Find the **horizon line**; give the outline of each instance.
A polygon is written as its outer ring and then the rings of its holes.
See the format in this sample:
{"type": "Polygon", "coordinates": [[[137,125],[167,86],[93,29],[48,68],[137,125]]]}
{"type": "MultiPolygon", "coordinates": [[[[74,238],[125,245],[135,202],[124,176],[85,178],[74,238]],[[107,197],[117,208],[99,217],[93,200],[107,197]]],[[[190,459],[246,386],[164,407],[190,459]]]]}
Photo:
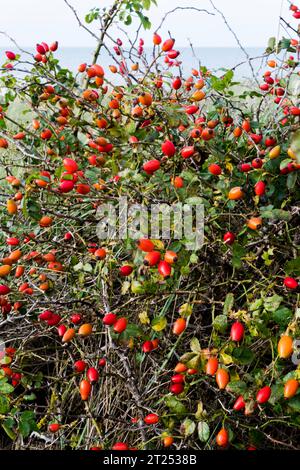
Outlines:
{"type": "MultiPolygon", "coordinates": [[[[193,45],[194,48],[213,49],[238,49],[243,50],[238,46],[195,46],[193,45]]],[[[78,46],[80,45],[74,46],[62,46],[64,45],[60,46],[58,50],[61,49],[92,49],[96,46],[78,46]]],[[[257,48],[262,49],[267,47],[265,46],[253,46],[243,45],[243,47],[248,48],[257,48]]],[[[35,49],[35,47],[31,45],[32,46],[24,45],[18,45],[22,48],[33,49],[35,49]]],[[[190,46],[186,46],[180,45],[179,44],[178,49],[190,49],[190,46]]],[[[0,49],[2,49],[12,47],[11,45],[5,45],[1,46],[0,44],[0,49]]],[[[151,48],[152,50],[153,45],[145,45],[145,48],[151,48]]],[[[18,49],[15,45],[14,48],[18,49]]]]}

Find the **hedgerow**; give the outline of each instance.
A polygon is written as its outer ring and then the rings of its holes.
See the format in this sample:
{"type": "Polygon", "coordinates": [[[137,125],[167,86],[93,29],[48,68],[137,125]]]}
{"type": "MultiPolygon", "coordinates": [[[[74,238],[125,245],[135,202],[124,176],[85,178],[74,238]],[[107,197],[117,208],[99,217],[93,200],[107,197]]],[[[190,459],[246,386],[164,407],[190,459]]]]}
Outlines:
{"type": "MultiPolygon", "coordinates": [[[[299,184],[300,153],[299,140],[299,44],[296,29],[288,25],[291,36],[280,40],[270,39],[263,58],[264,71],[245,82],[238,82],[233,70],[210,71],[203,65],[183,74],[175,39],[161,37],[158,29],[153,36],[153,56],[145,53],[141,26],[132,41],[110,37],[110,26],[116,23],[129,26],[137,14],[144,29],[151,26],[145,11],[152,2],[115,1],[108,11],[92,10],[80,24],[98,41],[92,63],[79,64],[77,74],[62,67],[56,57],[58,42],[37,44],[36,56],[23,51],[8,51],[1,72],[0,160],[1,170],[1,340],[0,403],[1,447],[19,449],[128,449],[155,449],[164,447],[202,449],[228,448],[247,449],[299,448],[300,400],[298,385],[300,377],[299,362],[300,193],[299,184]],[[205,209],[203,246],[187,250],[186,239],[154,239],[149,236],[99,239],[99,210],[107,203],[117,206],[125,196],[129,204],[182,204],[205,209]],[[103,51],[111,55],[110,72],[100,66],[103,51]],[[100,23],[101,37],[91,28],[100,23]]],[[[300,11],[292,5],[290,14],[298,19],[300,11]]]]}

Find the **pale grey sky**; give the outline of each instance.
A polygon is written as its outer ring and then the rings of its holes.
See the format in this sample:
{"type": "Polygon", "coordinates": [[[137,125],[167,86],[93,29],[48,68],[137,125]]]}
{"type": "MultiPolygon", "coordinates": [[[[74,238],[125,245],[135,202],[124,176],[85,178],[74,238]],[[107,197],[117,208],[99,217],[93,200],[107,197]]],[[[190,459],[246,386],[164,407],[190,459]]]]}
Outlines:
{"type": "MultiPolygon", "coordinates": [[[[17,40],[20,45],[29,46],[41,41],[51,42],[57,39],[62,47],[77,46],[93,46],[94,41],[86,32],[79,28],[75,19],[63,0],[1,0],[0,30],[5,31],[17,40]]],[[[295,27],[299,23],[288,13],[288,0],[214,0],[215,5],[223,11],[229,23],[245,46],[265,46],[268,38],[272,36],[277,36],[278,30],[278,19],[281,8],[284,15],[295,27]]],[[[178,46],[188,46],[187,38],[190,38],[195,47],[232,47],[236,46],[235,40],[220,17],[192,11],[178,11],[168,17],[162,30],[162,34],[166,36],[169,29],[176,38],[178,46]]],[[[164,13],[178,6],[193,6],[213,11],[209,0],[157,0],[158,7],[152,7],[149,14],[154,30],[158,25],[164,13]]],[[[83,18],[91,7],[111,4],[111,0],[69,0],[83,18]]],[[[152,33],[146,32],[142,34],[147,44],[151,45],[152,33]]],[[[0,35],[0,47],[9,45],[8,39],[0,35]]],[[[116,37],[121,35],[115,31],[116,37]]]]}

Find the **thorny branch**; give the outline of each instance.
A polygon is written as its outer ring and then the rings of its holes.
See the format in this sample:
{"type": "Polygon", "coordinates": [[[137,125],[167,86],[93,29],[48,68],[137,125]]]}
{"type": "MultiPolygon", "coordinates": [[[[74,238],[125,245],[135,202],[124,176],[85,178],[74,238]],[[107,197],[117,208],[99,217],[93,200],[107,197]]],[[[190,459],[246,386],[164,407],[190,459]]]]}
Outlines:
{"type": "Polygon", "coordinates": [[[216,12],[218,12],[221,17],[222,17],[225,24],[234,37],[241,50],[242,50],[246,57],[252,73],[252,75],[256,83],[259,85],[252,63],[250,59],[250,57],[246,49],[244,48],[235,32],[234,31],[229,24],[225,16],[222,11],[217,8],[214,4],[212,0],[210,0],[210,3],[216,12]]]}
{"type": "Polygon", "coordinates": [[[163,17],[159,25],[156,29],[155,31],[157,32],[159,31],[169,15],[172,14],[177,11],[184,10],[188,10],[192,11],[203,12],[210,15],[214,16],[214,13],[212,13],[205,9],[199,9],[201,8],[186,6],[188,7],[181,7],[179,6],[167,12],[163,17]]]}

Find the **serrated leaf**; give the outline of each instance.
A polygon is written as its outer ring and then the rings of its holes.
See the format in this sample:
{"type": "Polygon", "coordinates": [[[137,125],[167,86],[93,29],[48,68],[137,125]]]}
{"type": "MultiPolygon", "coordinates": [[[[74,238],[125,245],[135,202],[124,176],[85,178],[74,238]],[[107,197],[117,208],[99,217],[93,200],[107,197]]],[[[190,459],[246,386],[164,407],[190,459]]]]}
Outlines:
{"type": "MultiPolygon", "coordinates": [[[[140,323],[144,325],[149,324],[150,324],[150,321],[147,311],[142,311],[144,312],[140,312],[138,315],[140,323]]],[[[131,284],[129,283],[128,283],[129,285],[131,284]]]]}
{"type": "Polygon", "coordinates": [[[226,315],[219,315],[217,316],[216,316],[213,323],[213,327],[218,331],[221,332],[225,332],[227,328],[228,324],[228,320],[226,315]]]}
{"type": "Polygon", "coordinates": [[[210,434],[210,429],[208,424],[204,421],[200,421],[197,427],[199,440],[202,442],[207,442],[209,438],[210,434]]]}
{"type": "Polygon", "coordinates": [[[154,331],[158,332],[163,330],[167,325],[167,318],[164,316],[159,316],[152,319],[151,326],[154,331]]]}
{"type": "Polygon", "coordinates": [[[186,352],[188,353],[184,353],[180,358],[180,362],[184,362],[185,363],[189,361],[196,356],[198,356],[198,354],[193,352],[186,352]]]}
{"type": "Polygon", "coordinates": [[[295,171],[291,173],[290,172],[287,178],[287,188],[291,190],[292,189],[295,187],[297,181],[298,175],[296,171],[295,171]]]}
{"type": "Polygon", "coordinates": [[[245,248],[237,243],[234,243],[232,246],[232,252],[233,256],[232,259],[232,263],[233,267],[237,269],[241,268],[242,264],[242,259],[246,254],[247,252],[245,248]]]}
{"type": "Polygon", "coordinates": [[[288,405],[293,411],[300,412],[300,395],[297,395],[290,399],[289,398],[288,405]]]}
{"type": "Polygon", "coordinates": [[[143,331],[142,330],[138,325],[131,323],[130,322],[127,326],[125,331],[120,335],[120,339],[128,340],[131,338],[139,337],[143,335],[143,331]]]}
{"type": "Polygon", "coordinates": [[[191,350],[192,351],[196,353],[200,353],[201,351],[201,347],[199,341],[196,337],[193,337],[190,342],[190,346],[191,350]]]}
{"type": "Polygon", "coordinates": [[[243,394],[245,393],[247,389],[247,385],[245,382],[239,380],[235,381],[230,381],[225,389],[235,394],[239,394],[237,395],[243,394]]]}
{"type": "Polygon", "coordinates": [[[186,418],[183,422],[180,427],[180,432],[186,437],[191,436],[194,432],[196,428],[196,426],[195,422],[188,418],[186,418]]]}
{"type": "Polygon", "coordinates": [[[270,53],[270,52],[274,51],[276,44],[276,38],[274,37],[270,37],[268,41],[268,43],[267,47],[266,52],[270,53]]]}
{"type": "Polygon", "coordinates": [[[189,368],[193,369],[197,369],[201,360],[201,354],[197,354],[195,353],[194,357],[189,360],[186,364],[188,367],[189,368]]]}
{"type": "Polygon", "coordinates": [[[191,196],[193,197],[189,197],[185,200],[185,204],[192,205],[199,205],[203,204],[203,199],[201,197],[195,196],[191,196]]]}
{"type": "Polygon", "coordinates": [[[234,304],[234,297],[233,293],[228,293],[226,296],[224,303],[223,310],[223,314],[227,316],[230,312],[231,311],[234,304]]]}
{"type": "Polygon", "coordinates": [[[167,406],[173,414],[179,415],[187,413],[187,410],[184,404],[177,398],[173,396],[166,396],[165,398],[165,402],[167,406]]]}
{"type": "Polygon", "coordinates": [[[124,295],[129,291],[131,284],[129,281],[124,281],[122,284],[121,290],[121,294],[124,295]]]}
{"type": "Polygon", "coordinates": [[[188,317],[191,316],[193,310],[193,306],[190,304],[186,303],[180,306],[178,311],[179,311],[180,316],[184,317],[188,317]]]}
{"type": "Polygon", "coordinates": [[[2,427],[5,432],[7,435],[11,440],[15,440],[17,437],[17,435],[15,433],[7,423],[8,420],[6,420],[3,424],[2,422],[2,427]]]}
{"type": "Polygon", "coordinates": [[[190,255],[190,262],[191,264],[195,264],[198,263],[199,258],[195,253],[192,253],[191,257],[190,255]]]}
{"type": "Polygon", "coordinates": [[[288,221],[290,220],[292,216],[289,212],[282,209],[275,209],[271,210],[266,210],[261,212],[261,217],[263,218],[277,220],[283,220],[288,221]]]}
{"type": "Polygon", "coordinates": [[[275,294],[272,296],[264,298],[264,307],[268,312],[272,312],[276,311],[279,307],[282,301],[283,301],[283,297],[280,296],[276,294],[275,294]]]}
{"type": "Polygon", "coordinates": [[[272,312],[272,318],[277,324],[282,326],[283,327],[287,326],[291,320],[293,316],[293,314],[291,310],[289,308],[285,307],[282,307],[272,312]]]}
{"type": "Polygon", "coordinates": [[[297,161],[300,165],[300,130],[297,130],[297,131],[293,133],[290,146],[291,149],[296,156],[297,161]]]}
{"type": "Polygon", "coordinates": [[[300,257],[298,257],[289,261],[285,264],[285,271],[287,275],[288,275],[292,274],[296,276],[300,276],[300,257]]]}
{"type": "Polygon", "coordinates": [[[93,271],[93,268],[91,264],[89,263],[85,263],[83,266],[83,271],[90,273],[94,272],[93,271]]]}
{"type": "Polygon", "coordinates": [[[199,402],[198,402],[197,406],[197,410],[195,414],[195,418],[198,420],[200,420],[204,412],[204,409],[202,401],[201,401],[199,402]]]}
{"type": "Polygon", "coordinates": [[[234,348],[232,352],[232,356],[238,364],[245,365],[249,364],[254,360],[255,356],[253,352],[249,349],[245,347],[241,347],[237,348],[234,348]]]}
{"type": "Polygon", "coordinates": [[[8,413],[10,408],[9,403],[10,403],[8,397],[1,395],[0,396],[0,414],[4,414],[8,413]]]}
{"type": "Polygon", "coordinates": [[[220,354],[220,358],[223,364],[228,365],[233,363],[233,359],[232,356],[224,352],[221,352],[220,354]]]}
{"type": "Polygon", "coordinates": [[[78,263],[74,266],[73,267],[73,268],[75,272],[80,271],[83,269],[83,264],[84,263],[80,262],[78,263]]]}
{"type": "Polygon", "coordinates": [[[5,382],[0,382],[0,393],[5,394],[9,394],[13,392],[14,391],[14,387],[10,384],[5,382]]]}
{"type": "Polygon", "coordinates": [[[35,421],[35,417],[34,412],[30,411],[23,411],[25,412],[21,413],[19,423],[19,428],[18,426],[19,431],[23,437],[28,437],[31,432],[33,431],[37,431],[38,429],[37,425],[35,421]]]}

